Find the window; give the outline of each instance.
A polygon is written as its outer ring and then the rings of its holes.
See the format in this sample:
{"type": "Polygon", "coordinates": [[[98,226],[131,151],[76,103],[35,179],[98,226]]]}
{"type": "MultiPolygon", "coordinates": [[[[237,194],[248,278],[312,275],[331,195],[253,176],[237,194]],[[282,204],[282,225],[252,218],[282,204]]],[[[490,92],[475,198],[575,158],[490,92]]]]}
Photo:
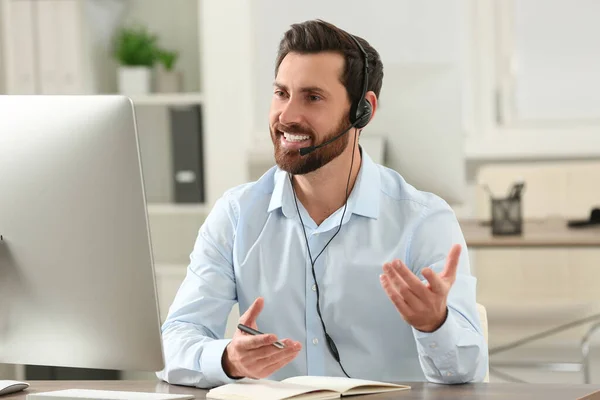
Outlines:
{"type": "Polygon", "coordinates": [[[539,126],[560,124],[566,126],[600,121],[600,25],[597,20],[600,13],[600,1],[594,0],[504,0],[496,2],[495,16],[498,47],[496,51],[498,97],[500,122],[515,126],[539,126]]]}
{"type": "Polygon", "coordinates": [[[467,158],[474,160],[518,160],[600,158],[600,25],[596,21],[600,11],[600,0],[465,0],[469,5],[469,39],[471,52],[468,61],[471,71],[469,75],[472,97],[467,99],[466,106],[471,111],[468,122],[469,128],[466,150],[467,158]]]}

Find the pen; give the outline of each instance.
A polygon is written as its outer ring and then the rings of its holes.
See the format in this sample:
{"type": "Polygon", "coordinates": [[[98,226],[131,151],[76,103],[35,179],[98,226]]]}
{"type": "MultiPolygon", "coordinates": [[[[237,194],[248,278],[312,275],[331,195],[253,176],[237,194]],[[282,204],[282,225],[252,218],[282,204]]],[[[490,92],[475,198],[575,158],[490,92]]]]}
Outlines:
{"type": "MultiPolygon", "coordinates": [[[[249,334],[254,335],[260,335],[264,334],[264,333],[254,329],[242,324],[238,324],[237,328],[249,334]]],[[[273,345],[278,348],[282,349],[286,347],[285,346],[284,344],[278,341],[276,341],[273,345]]]]}

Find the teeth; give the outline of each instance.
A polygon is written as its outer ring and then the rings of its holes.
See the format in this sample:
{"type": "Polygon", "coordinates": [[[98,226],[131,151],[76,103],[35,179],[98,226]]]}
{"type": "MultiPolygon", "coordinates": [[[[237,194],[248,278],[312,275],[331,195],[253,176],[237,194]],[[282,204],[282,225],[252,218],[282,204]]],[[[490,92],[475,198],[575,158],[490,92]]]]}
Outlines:
{"type": "Polygon", "coordinates": [[[283,132],[284,136],[287,141],[294,142],[294,141],[298,142],[306,140],[310,138],[310,136],[306,135],[299,135],[283,132]]]}

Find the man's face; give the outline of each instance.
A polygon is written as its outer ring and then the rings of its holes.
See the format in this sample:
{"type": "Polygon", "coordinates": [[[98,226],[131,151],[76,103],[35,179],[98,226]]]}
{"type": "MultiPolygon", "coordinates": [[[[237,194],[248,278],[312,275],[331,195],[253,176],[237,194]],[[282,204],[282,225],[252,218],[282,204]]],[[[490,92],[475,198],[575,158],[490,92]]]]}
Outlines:
{"type": "Polygon", "coordinates": [[[304,156],[299,154],[299,148],[318,145],[338,135],[349,126],[348,115],[350,104],[346,90],[340,80],[344,65],[344,58],[341,54],[323,52],[315,54],[307,54],[289,53],[281,62],[274,85],[269,117],[271,137],[274,145],[277,165],[282,169],[293,174],[306,174],[316,170],[342,154],[349,142],[349,135],[345,135],[337,140],[304,156]]]}

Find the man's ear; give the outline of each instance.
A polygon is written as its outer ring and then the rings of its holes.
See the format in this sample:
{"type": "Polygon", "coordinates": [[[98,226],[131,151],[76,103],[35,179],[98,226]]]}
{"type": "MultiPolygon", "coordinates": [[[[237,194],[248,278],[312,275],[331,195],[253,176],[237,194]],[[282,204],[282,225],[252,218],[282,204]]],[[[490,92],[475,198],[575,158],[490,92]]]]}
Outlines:
{"type": "Polygon", "coordinates": [[[376,113],[378,105],[378,101],[377,97],[373,91],[369,91],[365,94],[365,98],[370,102],[372,110],[371,116],[371,120],[372,120],[376,113]]]}

